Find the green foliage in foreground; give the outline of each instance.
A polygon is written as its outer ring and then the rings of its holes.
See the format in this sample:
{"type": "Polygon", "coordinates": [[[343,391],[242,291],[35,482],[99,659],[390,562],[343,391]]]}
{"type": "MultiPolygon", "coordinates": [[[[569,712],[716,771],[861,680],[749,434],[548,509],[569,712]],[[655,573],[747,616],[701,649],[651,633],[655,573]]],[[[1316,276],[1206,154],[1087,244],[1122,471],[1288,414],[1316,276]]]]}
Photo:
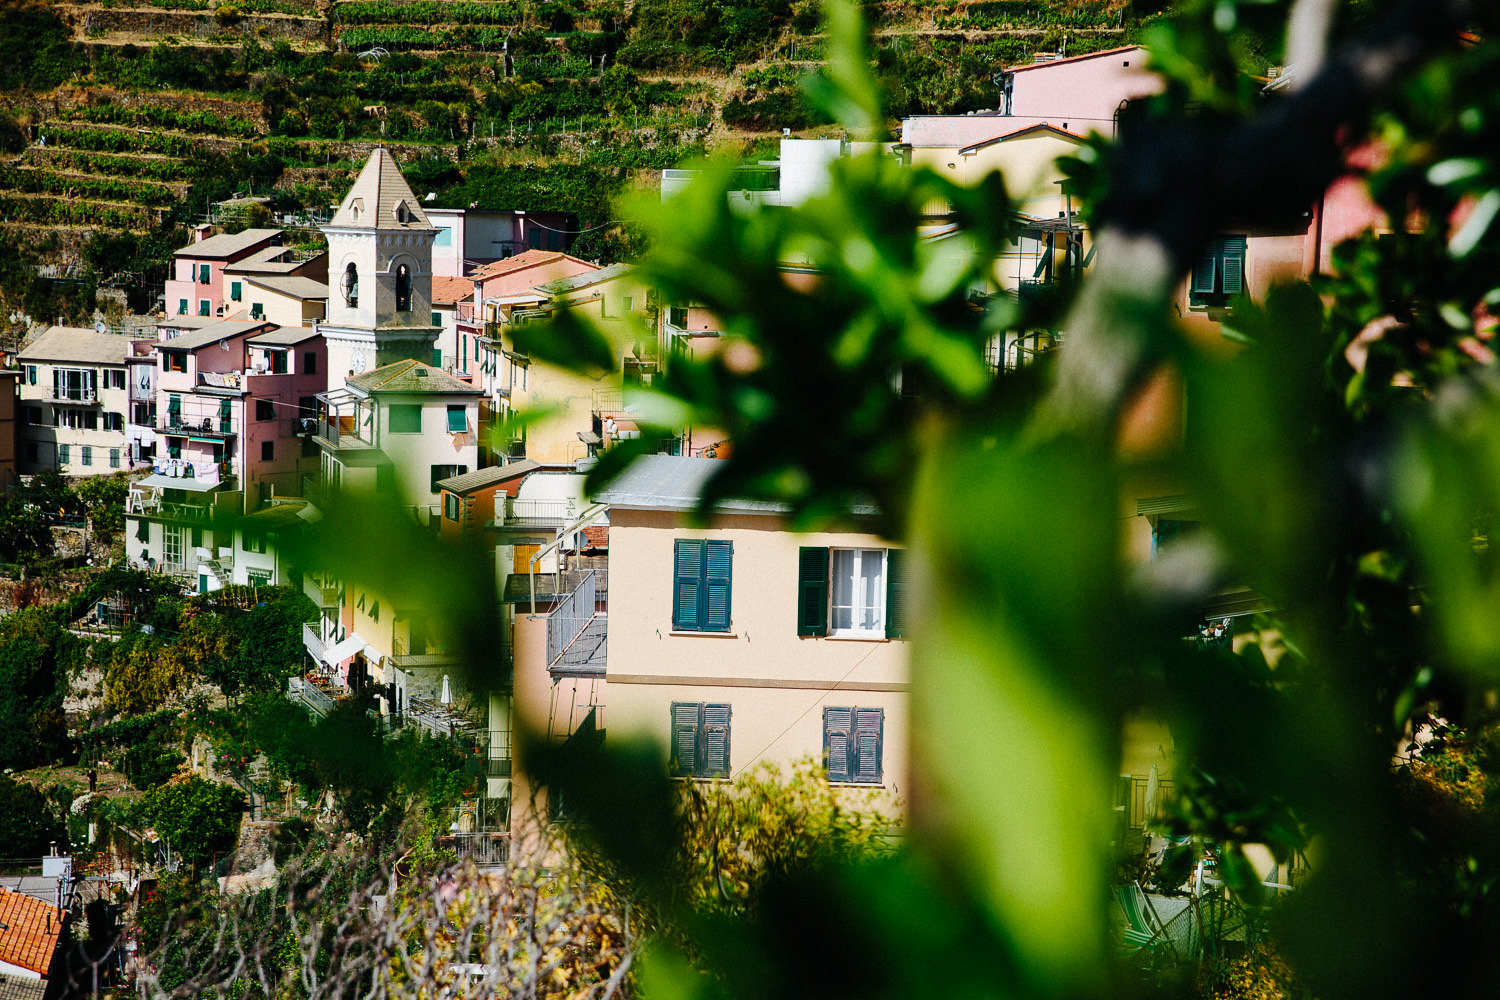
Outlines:
{"type": "MultiPolygon", "coordinates": [[[[912,651],[913,827],[908,850],[877,864],[830,862],[763,886],[752,918],[699,920],[668,879],[674,830],[658,752],[626,748],[551,775],[565,801],[646,898],[679,916],[688,944],[658,946],[641,964],[642,991],[655,997],[863,996],[1088,997],[1178,993],[1193,985],[1117,959],[1120,934],[1107,906],[1113,788],[1123,727],[1143,713],[1170,723],[1185,800],[1173,832],[1221,848],[1220,876],[1253,907],[1263,896],[1243,847],[1263,843],[1282,865],[1308,850],[1312,877],[1276,906],[1270,929],[1300,988],[1322,998],[1493,994],[1500,986],[1490,954],[1500,935],[1500,863],[1480,808],[1443,823],[1431,797],[1411,793],[1424,768],[1392,768],[1392,754],[1435,714],[1488,733],[1500,660],[1493,515],[1500,502],[1500,393],[1494,346],[1500,242],[1500,166],[1480,124],[1500,117],[1495,46],[1457,47],[1457,29],[1497,30],[1492,8],[1465,4],[1444,23],[1430,6],[1390,0],[1318,82],[1273,100],[1240,73],[1244,50],[1231,28],[1280,14],[1283,8],[1198,4],[1153,35],[1153,57],[1169,84],[1116,145],[1093,142],[1073,166],[1101,261],[1089,277],[1042,303],[997,296],[974,309],[979,265],[1004,245],[1010,206],[998,181],[979,191],[948,190],[941,179],[858,160],[840,165],[832,192],[793,211],[741,217],[727,211],[724,180],[669,203],[653,230],[655,252],[645,267],[667,301],[694,301],[724,318],[726,334],[713,358],[677,362],[636,404],[664,433],[688,424],[724,429],[736,448],[707,486],[705,514],[720,497],[775,499],[813,527],[872,497],[923,571],[912,651]],[[1394,221],[1433,220],[1417,232],[1338,248],[1337,275],[1235,301],[1213,322],[1240,346],[1212,351],[1176,317],[1183,277],[1216,232],[1284,232],[1339,174],[1344,143],[1369,134],[1388,145],[1369,186],[1394,221]],[[1124,570],[1121,503],[1152,491],[1190,494],[1204,522],[1196,541],[1162,546],[1151,566],[1124,570]],[[1202,651],[1186,641],[1214,593],[1245,585],[1275,607],[1231,647],[1202,651]],[[1132,448],[1130,415],[1165,367],[1181,379],[1183,432],[1154,450],[1132,448]],[[1026,370],[989,375],[981,349],[993,335],[1060,327],[1067,345],[1026,370]],[[954,205],[963,243],[951,252],[915,235],[922,206],[941,196],[954,205]],[[1373,46],[1396,79],[1378,96],[1346,89],[1373,46]],[[818,275],[804,287],[784,280],[789,259],[818,275]],[[893,384],[918,380],[918,399],[903,401],[893,384]]],[[[851,128],[880,120],[867,62],[832,6],[833,44],[847,50],[820,94],[851,128]]],[[[1429,764],[1448,783],[1487,792],[1496,767],[1485,738],[1459,763],[1440,745],[1429,764]]],[[[628,444],[605,454],[594,479],[605,482],[632,454],[628,444]]]]}
{"type": "MultiPolygon", "coordinates": [[[[45,793],[30,784],[16,780],[7,775],[0,775],[0,845],[4,845],[1,857],[37,859],[50,852],[52,843],[56,843],[61,850],[67,848],[66,828],[54,804],[45,793]]],[[[39,863],[33,859],[30,864],[39,863]]]]}

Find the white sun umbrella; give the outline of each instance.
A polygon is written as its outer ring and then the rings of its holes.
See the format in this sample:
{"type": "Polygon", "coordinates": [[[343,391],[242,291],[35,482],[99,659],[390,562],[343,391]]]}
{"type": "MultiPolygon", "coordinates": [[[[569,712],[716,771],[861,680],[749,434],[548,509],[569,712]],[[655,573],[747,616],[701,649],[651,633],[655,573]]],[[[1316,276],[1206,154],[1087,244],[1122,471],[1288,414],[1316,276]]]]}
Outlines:
{"type": "Polygon", "coordinates": [[[1143,814],[1146,827],[1151,826],[1156,818],[1159,806],[1160,782],[1157,764],[1153,764],[1148,778],[1143,805],[1143,814]]]}
{"type": "Polygon", "coordinates": [[[451,687],[449,676],[445,674],[442,681],[441,702],[444,705],[451,705],[452,701],[451,687]]]}

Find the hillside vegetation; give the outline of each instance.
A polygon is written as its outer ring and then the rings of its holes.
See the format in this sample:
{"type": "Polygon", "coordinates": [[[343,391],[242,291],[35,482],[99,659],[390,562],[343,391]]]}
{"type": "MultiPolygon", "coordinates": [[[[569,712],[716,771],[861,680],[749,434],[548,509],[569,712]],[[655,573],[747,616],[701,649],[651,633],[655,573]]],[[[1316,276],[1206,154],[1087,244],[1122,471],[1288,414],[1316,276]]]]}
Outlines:
{"type": "MultiPolygon", "coordinates": [[[[800,99],[799,80],[820,68],[824,45],[817,0],[224,0],[101,0],[97,2],[0,1],[0,238],[17,251],[3,274],[4,313],[75,317],[93,310],[93,282],[116,280],[144,307],[187,223],[203,221],[214,204],[239,195],[269,197],[276,213],[317,212],[340,198],[374,143],[392,148],[415,187],[439,204],[576,211],[585,234],[579,255],[613,260],[639,249],[632,233],[610,226],[612,199],[628,189],[654,186],[661,169],[709,151],[752,157],[769,155],[782,129],[813,136],[837,131],[800,99]],[[52,264],[47,280],[35,280],[33,263],[52,264]]],[[[1083,52],[1123,43],[1140,25],[1120,1],[1029,0],[951,2],[866,4],[889,116],[970,111],[996,105],[995,72],[1041,51],[1083,52]]]]}

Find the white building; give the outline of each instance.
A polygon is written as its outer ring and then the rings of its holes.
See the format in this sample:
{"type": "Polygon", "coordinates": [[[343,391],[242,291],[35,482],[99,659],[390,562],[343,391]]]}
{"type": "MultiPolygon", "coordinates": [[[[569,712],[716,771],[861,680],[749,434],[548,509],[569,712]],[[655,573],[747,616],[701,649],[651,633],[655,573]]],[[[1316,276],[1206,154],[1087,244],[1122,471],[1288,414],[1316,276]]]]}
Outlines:
{"type": "Polygon", "coordinates": [[[67,476],[106,474],[128,467],[125,425],[128,402],[125,358],[131,350],[130,337],[74,327],[53,326],[18,353],[21,375],[18,389],[21,424],[20,470],[26,475],[52,468],[67,476]]]}

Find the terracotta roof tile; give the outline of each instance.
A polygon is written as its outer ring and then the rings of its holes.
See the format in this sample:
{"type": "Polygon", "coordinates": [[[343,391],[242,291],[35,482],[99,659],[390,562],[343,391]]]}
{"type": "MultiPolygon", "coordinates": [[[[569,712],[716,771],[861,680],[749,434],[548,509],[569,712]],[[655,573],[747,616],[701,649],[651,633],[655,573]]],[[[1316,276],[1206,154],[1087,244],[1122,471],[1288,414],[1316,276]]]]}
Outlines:
{"type": "Polygon", "coordinates": [[[52,906],[37,899],[0,887],[0,925],[9,929],[0,930],[0,960],[38,973],[44,976],[48,973],[61,933],[61,921],[52,906]]]}
{"type": "Polygon", "coordinates": [[[436,275],[432,277],[431,299],[432,303],[456,303],[464,301],[472,297],[474,288],[472,278],[441,275],[436,275]]]}
{"type": "Polygon", "coordinates": [[[564,259],[568,259],[592,268],[597,266],[559,251],[547,251],[528,249],[520,254],[484,265],[470,273],[470,277],[475,280],[497,276],[564,259]]]}

